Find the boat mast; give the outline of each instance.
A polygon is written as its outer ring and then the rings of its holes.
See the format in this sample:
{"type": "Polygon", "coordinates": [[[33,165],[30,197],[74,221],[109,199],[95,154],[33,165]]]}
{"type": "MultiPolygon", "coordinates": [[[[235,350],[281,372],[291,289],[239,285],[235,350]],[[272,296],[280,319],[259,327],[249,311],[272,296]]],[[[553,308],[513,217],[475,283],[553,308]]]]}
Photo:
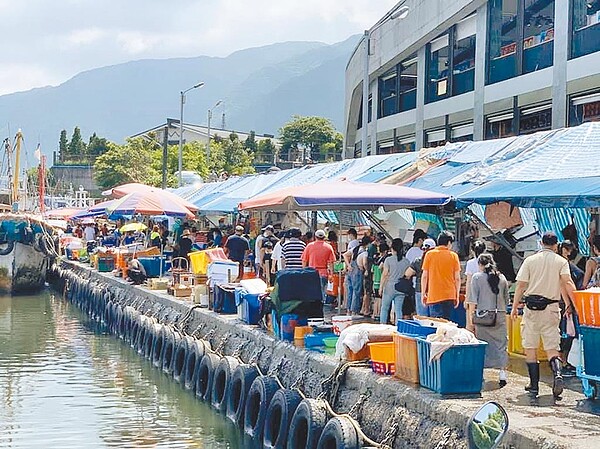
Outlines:
{"type": "Polygon", "coordinates": [[[17,132],[15,140],[15,163],[13,185],[12,184],[13,191],[13,195],[12,200],[13,203],[18,202],[19,198],[19,194],[18,190],[19,182],[20,158],[20,153],[23,136],[20,128],[17,132]]]}
{"type": "Polygon", "coordinates": [[[42,155],[38,145],[38,151],[40,151],[40,163],[38,169],[38,175],[39,197],[39,203],[40,213],[44,215],[45,209],[45,201],[44,203],[45,195],[45,185],[46,179],[45,172],[45,168],[46,156],[42,155]]]}

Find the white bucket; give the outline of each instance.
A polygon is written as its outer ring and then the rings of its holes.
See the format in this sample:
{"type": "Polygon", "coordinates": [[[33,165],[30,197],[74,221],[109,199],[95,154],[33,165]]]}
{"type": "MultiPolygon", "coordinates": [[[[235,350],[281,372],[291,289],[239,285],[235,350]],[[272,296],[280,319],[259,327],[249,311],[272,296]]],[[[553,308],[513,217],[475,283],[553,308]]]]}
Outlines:
{"type": "Polygon", "coordinates": [[[333,316],[332,319],[333,328],[334,332],[336,335],[340,335],[343,330],[353,324],[353,320],[351,316],[347,316],[343,315],[344,316],[333,316]]]}

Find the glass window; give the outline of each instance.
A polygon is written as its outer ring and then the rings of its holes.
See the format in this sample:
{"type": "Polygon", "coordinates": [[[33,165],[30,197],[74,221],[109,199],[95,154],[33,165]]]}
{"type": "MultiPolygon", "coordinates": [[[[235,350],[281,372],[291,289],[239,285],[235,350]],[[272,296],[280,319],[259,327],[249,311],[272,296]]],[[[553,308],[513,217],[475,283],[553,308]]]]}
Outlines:
{"type": "Polygon", "coordinates": [[[519,134],[528,134],[551,129],[552,121],[552,112],[550,106],[543,106],[521,111],[520,120],[519,134]]]}
{"type": "Polygon", "coordinates": [[[488,25],[489,29],[488,70],[488,81],[490,84],[511,78],[517,75],[517,63],[516,54],[517,40],[519,33],[517,26],[517,12],[518,0],[490,0],[488,4],[489,10],[489,21],[488,25]]]}
{"type": "Polygon", "coordinates": [[[487,118],[486,135],[486,139],[491,139],[502,138],[516,135],[515,134],[513,128],[513,113],[508,113],[500,116],[490,117],[487,118]]]}
{"type": "Polygon", "coordinates": [[[379,95],[380,101],[378,117],[384,117],[398,113],[397,112],[397,77],[396,69],[379,78],[379,95]]]}
{"type": "Polygon", "coordinates": [[[573,11],[572,24],[573,33],[572,40],[572,57],[577,57],[592,53],[600,50],[600,0],[573,0],[572,13],[573,11]]]}
{"type": "Polygon", "coordinates": [[[417,60],[416,53],[400,64],[400,84],[399,88],[400,92],[400,111],[405,111],[413,109],[416,107],[417,77],[417,60]]]}
{"type": "Polygon", "coordinates": [[[430,148],[435,147],[442,146],[446,144],[446,133],[445,129],[441,129],[437,130],[429,131],[426,134],[426,147],[430,148]]]}
{"type": "Polygon", "coordinates": [[[571,102],[569,125],[574,126],[579,125],[583,123],[595,121],[600,121],[600,93],[594,93],[596,94],[586,95],[578,98],[574,98],[571,102]]]}
{"type": "Polygon", "coordinates": [[[476,36],[474,35],[457,40],[455,47],[453,73],[453,94],[457,95],[474,90],[475,47],[476,43],[476,36]]]}
{"type": "Polygon", "coordinates": [[[370,94],[368,98],[368,123],[371,123],[372,119],[372,111],[373,107],[372,103],[373,103],[372,99],[372,95],[370,94]]]}
{"type": "Polygon", "coordinates": [[[528,73],[548,67],[552,65],[553,59],[554,19],[554,0],[525,0],[524,30],[523,49],[523,73],[528,73]]]}
{"type": "Polygon", "coordinates": [[[430,44],[429,72],[428,83],[428,102],[432,102],[437,101],[448,96],[448,76],[449,54],[448,36],[447,34],[437,39],[430,44]]]}

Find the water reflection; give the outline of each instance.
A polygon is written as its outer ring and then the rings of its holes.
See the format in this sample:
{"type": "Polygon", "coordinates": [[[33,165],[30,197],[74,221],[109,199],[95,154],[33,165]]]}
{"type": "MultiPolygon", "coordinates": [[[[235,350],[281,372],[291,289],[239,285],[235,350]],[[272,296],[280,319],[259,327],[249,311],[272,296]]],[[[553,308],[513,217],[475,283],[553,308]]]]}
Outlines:
{"type": "Polygon", "coordinates": [[[0,297],[0,448],[58,447],[63,448],[110,447],[195,448],[238,448],[247,447],[235,426],[203,404],[121,341],[104,333],[73,306],[47,293],[31,297],[0,297]]]}

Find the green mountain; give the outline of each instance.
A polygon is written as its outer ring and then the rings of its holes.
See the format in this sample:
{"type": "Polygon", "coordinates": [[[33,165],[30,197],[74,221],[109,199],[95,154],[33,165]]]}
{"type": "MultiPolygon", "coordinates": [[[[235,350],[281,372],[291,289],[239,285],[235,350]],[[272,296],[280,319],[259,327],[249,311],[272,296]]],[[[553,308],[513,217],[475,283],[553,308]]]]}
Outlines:
{"type": "Polygon", "coordinates": [[[45,154],[50,155],[57,149],[60,130],[67,129],[69,134],[76,125],[80,127],[84,138],[95,132],[99,135],[121,143],[127,137],[164,122],[167,117],[179,118],[179,91],[202,81],[206,84],[203,88],[188,93],[185,108],[185,122],[206,124],[207,110],[222,99],[225,107],[214,112],[213,126],[220,125],[221,112],[226,111],[226,129],[276,134],[279,128],[295,114],[327,116],[341,129],[343,118],[344,74],[345,65],[359,37],[353,37],[343,42],[332,45],[315,42],[288,42],[239,51],[223,58],[201,56],[197,57],[160,60],[142,60],[86,71],[55,87],[46,87],[0,96],[0,123],[8,123],[13,131],[22,128],[27,146],[33,148],[39,141],[45,154]]]}

